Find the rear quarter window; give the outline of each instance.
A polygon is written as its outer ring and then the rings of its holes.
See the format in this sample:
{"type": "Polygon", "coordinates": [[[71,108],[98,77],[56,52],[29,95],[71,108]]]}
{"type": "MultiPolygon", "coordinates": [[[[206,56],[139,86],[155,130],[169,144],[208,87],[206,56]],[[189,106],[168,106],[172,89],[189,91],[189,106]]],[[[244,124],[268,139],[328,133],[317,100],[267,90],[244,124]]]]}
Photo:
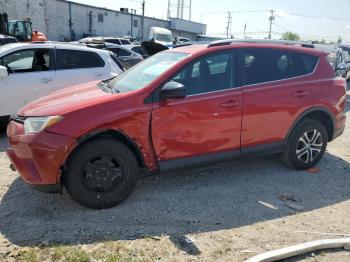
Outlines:
{"type": "Polygon", "coordinates": [[[312,73],[315,69],[318,62],[318,57],[316,56],[298,53],[290,53],[289,56],[289,73],[290,77],[293,77],[305,75],[312,73]]]}

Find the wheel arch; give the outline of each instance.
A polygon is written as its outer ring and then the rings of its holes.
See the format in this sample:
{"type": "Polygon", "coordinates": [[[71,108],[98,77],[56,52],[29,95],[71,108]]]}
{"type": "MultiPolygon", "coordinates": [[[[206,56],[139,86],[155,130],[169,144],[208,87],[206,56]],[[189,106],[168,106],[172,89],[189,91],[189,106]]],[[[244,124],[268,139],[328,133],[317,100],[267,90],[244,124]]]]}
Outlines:
{"type": "Polygon", "coordinates": [[[78,138],[78,144],[77,148],[81,145],[92,139],[99,137],[101,137],[112,138],[124,143],[134,154],[140,167],[145,167],[143,156],[139,146],[134,140],[121,131],[119,130],[109,129],[105,129],[103,130],[96,130],[86,134],[78,138]]]}
{"type": "Polygon", "coordinates": [[[84,144],[92,139],[100,137],[116,139],[126,145],[132,152],[135,156],[139,167],[144,169],[147,171],[148,169],[146,165],[140,148],[135,141],[132,140],[129,136],[125,135],[122,131],[118,130],[110,129],[95,130],[90,132],[83,135],[77,139],[77,144],[62,164],[61,167],[62,172],[58,182],[62,184],[63,183],[66,165],[72,155],[84,144]]]}
{"type": "Polygon", "coordinates": [[[319,106],[315,107],[313,107],[306,110],[297,117],[297,118],[289,129],[287,135],[285,139],[285,144],[286,144],[290,135],[293,130],[302,120],[307,119],[313,119],[317,120],[322,123],[325,127],[327,131],[328,136],[328,140],[331,141],[333,137],[335,125],[335,120],[332,114],[327,108],[319,106]]]}

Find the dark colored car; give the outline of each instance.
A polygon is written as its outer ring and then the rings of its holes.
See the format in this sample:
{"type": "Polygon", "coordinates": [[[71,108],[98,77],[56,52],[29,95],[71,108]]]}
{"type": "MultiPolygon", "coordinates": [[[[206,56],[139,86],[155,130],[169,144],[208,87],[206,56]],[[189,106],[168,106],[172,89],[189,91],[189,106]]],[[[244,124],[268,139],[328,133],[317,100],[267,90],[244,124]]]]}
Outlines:
{"type": "Polygon", "coordinates": [[[139,44],[134,44],[136,45],[126,45],[122,46],[130,50],[139,54],[145,59],[149,57],[149,55],[145,49],[139,44]]]}
{"type": "Polygon", "coordinates": [[[15,43],[18,42],[16,38],[14,37],[9,36],[5,35],[1,35],[0,33],[0,46],[3,45],[11,43],[15,43]]]}
{"type": "Polygon", "coordinates": [[[338,46],[343,50],[342,56],[343,54],[343,61],[347,66],[347,70],[348,68],[346,75],[346,77],[345,77],[348,82],[350,81],[350,45],[342,44],[338,46]]]}
{"type": "Polygon", "coordinates": [[[59,190],[63,184],[74,200],[89,208],[107,208],[122,202],[133,190],[141,172],[152,174],[185,167],[210,164],[253,155],[279,153],[286,165],[302,171],[315,166],[323,157],[328,143],[343,133],[345,126],[346,84],[345,79],[336,77],[325,52],[312,48],[277,44],[235,43],[224,41],[210,44],[178,48],[158,53],[110,80],[95,82],[57,92],[30,104],[19,111],[17,116],[13,116],[7,130],[9,141],[8,155],[25,182],[41,190],[59,190]]]}
{"type": "Polygon", "coordinates": [[[121,64],[122,64],[125,69],[129,69],[131,67],[142,61],[143,61],[143,57],[139,54],[123,46],[105,42],[106,43],[87,43],[86,46],[93,48],[95,48],[107,50],[113,53],[121,64]]]}

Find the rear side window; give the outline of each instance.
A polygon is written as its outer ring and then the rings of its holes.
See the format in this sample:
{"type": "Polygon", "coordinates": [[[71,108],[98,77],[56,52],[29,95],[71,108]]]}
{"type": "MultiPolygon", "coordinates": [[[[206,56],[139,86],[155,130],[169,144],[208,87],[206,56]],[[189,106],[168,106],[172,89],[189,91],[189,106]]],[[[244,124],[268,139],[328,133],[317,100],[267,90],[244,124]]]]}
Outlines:
{"type": "Polygon", "coordinates": [[[127,50],[121,48],[119,51],[118,56],[131,56],[132,55],[131,52],[130,52],[127,50]]]}
{"type": "Polygon", "coordinates": [[[248,50],[244,50],[244,60],[245,82],[246,85],[261,83],[266,82],[288,78],[288,58],[287,54],[280,51],[275,50],[263,49],[250,49],[248,50]]]}
{"type": "Polygon", "coordinates": [[[133,54],[127,50],[126,50],[122,48],[108,48],[106,49],[114,53],[119,57],[120,56],[130,56],[133,54]]]}
{"type": "Polygon", "coordinates": [[[290,77],[293,77],[300,76],[312,73],[317,65],[318,59],[317,57],[309,55],[296,53],[290,53],[289,58],[289,63],[290,67],[289,72],[290,77]]]}
{"type": "Polygon", "coordinates": [[[119,39],[105,39],[105,42],[111,43],[119,45],[121,45],[121,43],[119,39]]]}
{"type": "Polygon", "coordinates": [[[125,39],[121,39],[120,42],[121,40],[122,45],[127,45],[131,44],[130,41],[129,41],[125,39]]]}
{"type": "Polygon", "coordinates": [[[103,60],[97,54],[93,52],[76,50],[71,50],[57,49],[56,54],[57,59],[56,60],[56,68],[57,70],[68,69],[91,68],[99,67],[103,67],[105,64],[103,60]]]}
{"type": "Polygon", "coordinates": [[[284,50],[260,49],[250,49],[248,50],[244,50],[244,59],[245,85],[255,84],[285,79],[309,74],[313,72],[318,62],[318,58],[314,56],[299,53],[283,51],[284,50]]]}

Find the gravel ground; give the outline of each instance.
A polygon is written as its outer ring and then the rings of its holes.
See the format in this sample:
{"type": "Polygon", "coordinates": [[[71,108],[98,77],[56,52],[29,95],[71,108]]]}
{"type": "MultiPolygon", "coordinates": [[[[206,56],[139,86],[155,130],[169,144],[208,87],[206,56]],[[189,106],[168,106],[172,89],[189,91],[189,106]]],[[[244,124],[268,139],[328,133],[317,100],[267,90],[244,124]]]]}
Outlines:
{"type": "MultiPolygon", "coordinates": [[[[31,189],[22,182],[17,173],[9,170],[9,161],[5,154],[6,142],[5,132],[0,135],[0,260],[17,261],[19,252],[33,249],[40,253],[43,247],[61,246],[87,250],[88,254],[105,243],[121,243],[133,252],[127,254],[137,261],[140,256],[150,260],[173,261],[242,261],[261,252],[311,240],[336,237],[310,232],[326,232],[336,234],[350,234],[350,149],[350,128],[346,128],[344,135],[330,144],[324,158],[318,165],[320,172],[314,173],[292,170],[284,166],[277,156],[249,159],[203,168],[174,172],[144,179],[139,182],[135,191],[125,202],[114,208],[99,211],[86,209],[73,202],[65,191],[62,195],[41,193],[31,189]],[[297,202],[279,199],[281,193],[292,196],[297,202]],[[289,203],[295,204],[304,210],[295,210],[285,205],[289,203]],[[192,238],[193,244],[184,244],[184,237],[192,238]]],[[[322,252],[287,261],[350,261],[350,252],[340,250],[339,252],[322,252]]],[[[348,115],[347,126],[350,127],[350,92],[348,92],[348,115]]],[[[49,261],[53,258],[46,254],[41,256],[42,260],[49,261]]],[[[90,256],[89,261],[100,260],[90,256]]]]}

